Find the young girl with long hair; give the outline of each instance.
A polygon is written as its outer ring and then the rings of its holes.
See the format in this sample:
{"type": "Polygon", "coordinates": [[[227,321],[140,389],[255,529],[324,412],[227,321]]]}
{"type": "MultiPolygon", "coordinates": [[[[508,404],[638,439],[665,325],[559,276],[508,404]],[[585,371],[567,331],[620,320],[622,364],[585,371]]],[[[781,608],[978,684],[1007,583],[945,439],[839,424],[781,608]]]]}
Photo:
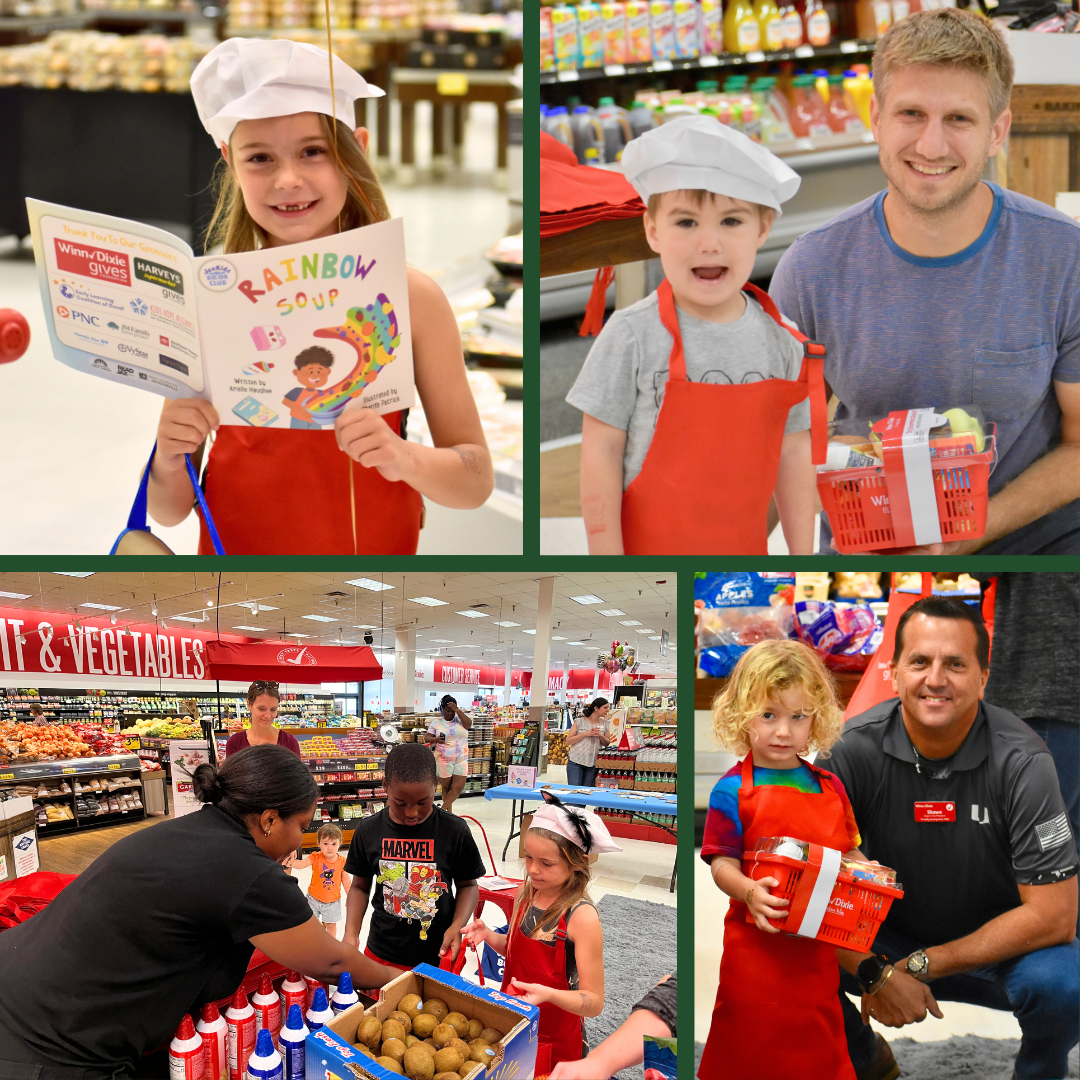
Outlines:
{"type": "MultiPolygon", "coordinates": [[[[215,432],[203,480],[207,502],[227,554],[414,554],[424,513],[421,495],[449,507],[474,508],[485,502],[493,487],[492,464],[466,374],[457,323],[444,293],[432,279],[410,266],[407,271],[415,383],[435,445],[430,448],[405,440],[405,410],[381,415],[367,408],[345,408],[331,428],[296,436],[287,430],[220,425],[215,407],[201,398],[170,399],[163,407],[149,483],[149,512],[161,525],[178,525],[192,510],[195,498],[183,455],[200,460],[208,438],[215,432]]],[[[192,92],[205,128],[220,146],[219,195],[206,246],[222,245],[225,254],[308,241],[389,219],[390,211],[367,155],[368,131],[353,125],[355,100],[384,94],[337,58],[316,46],[284,40],[229,39],[210,52],[192,75],[192,92]]],[[[214,553],[205,522],[201,523],[199,554],[214,553]]]]}
{"type": "Polygon", "coordinates": [[[508,934],[496,934],[479,918],[466,927],[463,936],[475,947],[482,942],[506,957],[502,991],[520,996],[540,1008],[537,1075],[547,1074],[559,1061],[577,1061],[588,1052],[582,1019],[599,1015],[604,1005],[603,935],[596,909],[586,893],[591,876],[589,853],[619,851],[602,820],[591,811],[564,806],[558,798],[545,791],[545,803],[534,814],[524,839],[527,878],[516,895],[508,934]]]}
{"type": "Polygon", "coordinates": [[[852,809],[840,779],[802,757],[815,748],[823,757],[840,736],[843,720],[832,677],[815,652],[798,641],[764,641],[747,650],[713,705],[714,731],[720,744],[745,757],[717,782],[710,797],[701,852],[718,888],[729,896],[718,990],[710,1031],[698,1075],[702,1078],[760,1075],[764,1060],[771,1075],[812,1076],[817,1080],[856,1080],[847,1049],[839,997],[839,969],[834,945],[781,932],[768,921],[786,918],[789,901],[770,894],[778,878],[751,879],[742,872],[742,857],[760,838],[786,836],[838,850],[865,862],[852,809]]]}

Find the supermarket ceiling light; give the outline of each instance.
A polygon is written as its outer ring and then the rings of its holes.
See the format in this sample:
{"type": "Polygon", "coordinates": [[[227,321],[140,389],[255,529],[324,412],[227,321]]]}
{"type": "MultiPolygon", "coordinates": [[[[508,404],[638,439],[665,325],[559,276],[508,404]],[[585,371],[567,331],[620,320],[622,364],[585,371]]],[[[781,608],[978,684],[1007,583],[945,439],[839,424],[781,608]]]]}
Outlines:
{"type": "Polygon", "coordinates": [[[587,644],[584,642],[574,641],[567,642],[567,646],[583,646],[587,644]]]}
{"type": "Polygon", "coordinates": [[[331,617],[320,615],[307,615],[300,617],[307,620],[325,622],[338,622],[342,620],[331,617]]]}
{"type": "Polygon", "coordinates": [[[254,631],[269,632],[269,628],[265,628],[247,625],[238,625],[233,627],[235,629],[254,631]]]}
{"type": "Polygon", "coordinates": [[[556,641],[566,641],[566,638],[562,636],[552,636],[551,640],[556,641]]]}
{"type": "Polygon", "coordinates": [[[309,638],[313,636],[309,635],[300,633],[289,632],[282,635],[286,637],[303,638],[309,638]]]}
{"type": "Polygon", "coordinates": [[[202,618],[198,618],[190,616],[180,615],[175,615],[171,617],[176,621],[183,621],[191,623],[200,623],[206,621],[202,618]]]}
{"type": "Polygon", "coordinates": [[[570,597],[573,601],[583,605],[590,605],[602,603],[602,599],[594,595],[590,594],[586,595],[570,597]]]}
{"type": "Polygon", "coordinates": [[[430,607],[441,606],[448,606],[449,602],[426,596],[421,596],[407,599],[411,602],[430,607]]]}
{"type": "Polygon", "coordinates": [[[261,602],[254,605],[256,610],[253,610],[253,614],[259,611],[270,611],[279,610],[278,607],[267,605],[261,602]]]}
{"type": "Polygon", "coordinates": [[[658,635],[654,635],[656,636],[651,636],[650,635],[649,640],[654,641],[660,641],[662,636],[658,635]]]}
{"type": "Polygon", "coordinates": [[[356,587],[375,592],[390,590],[395,587],[369,578],[358,578],[345,581],[345,583],[356,587]]]}
{"type": "Polygon", "coordinates": [[[84,603],[75,606],[97,609],[105,611],[117,611],[122,610],[121,606],[100,604],[94,603],[84,603]]]}
{"type": "Polygon", "coordinates": [[[353,628],[368,630],[380,629],[375,625],[369,624],[355,624],[351,627],[353,628]]]}
{"type": "Polygon", "coordinates": [[[80,572],[52,572],[60,576],[67,576],[77,578],[87,578],[94,575],[95,572],[88,572],[84,573],[80,572]]]}
{"type": "Polygon", "coordinates": [[[642,626],[641,622],[637,620],[620,620],[620,625],[629,626],[642,626]]]}
{"type": "Polygon", "coordinates": [[[452,639],[429,639],[433,642],[444,644],[449,644],[453,643],[452,639]]]}
{"type": "Polygon", "coordinates": [[[0,597],[16,599],[25,599],[29,598],[34,594],[24,594],[12,592],[8,592],[0,591],[0,597]]]}
{"type": "Polygon", "coordinates": [[[455,612],[462,616],[472,618],[485,618],[489,617],[487,614],[473,609],[455,612]]]}
{"type": "Polygon", "coordinates": [[[535,635],[537,631],[534,629],[527,629],[521,632],[525,634],[530,635],[535,635]]]}
{"type": "Polygon", "coordinates": [[[655,633],[655,631],[648,628],[644,628],[639,631],[635,631],[640,634],[645,635],[651,635],[655,633]]]}
{"type": "Polygon", "coordinates": [[[625,612],[616,608],[608,609],[598,610],[597,614],[610,617],[627,614],[625,612]]]}
{"type": "Polygon", "coordinates": [[[516,622],[506,621],[495,621],[494,625],[505,627],[514,627],[522,625],[516,622]]]}

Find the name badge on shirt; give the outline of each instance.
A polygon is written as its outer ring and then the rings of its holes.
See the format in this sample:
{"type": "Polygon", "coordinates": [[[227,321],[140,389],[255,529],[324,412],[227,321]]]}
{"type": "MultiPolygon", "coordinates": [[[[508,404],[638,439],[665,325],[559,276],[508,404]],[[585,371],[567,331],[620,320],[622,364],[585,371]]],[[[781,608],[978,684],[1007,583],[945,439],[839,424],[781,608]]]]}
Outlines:
{"type": "Polygon", "coordinates": [[[955,802],[914,802],[914,817],[916,822],[951,822],[956,821],[955,802]]]}

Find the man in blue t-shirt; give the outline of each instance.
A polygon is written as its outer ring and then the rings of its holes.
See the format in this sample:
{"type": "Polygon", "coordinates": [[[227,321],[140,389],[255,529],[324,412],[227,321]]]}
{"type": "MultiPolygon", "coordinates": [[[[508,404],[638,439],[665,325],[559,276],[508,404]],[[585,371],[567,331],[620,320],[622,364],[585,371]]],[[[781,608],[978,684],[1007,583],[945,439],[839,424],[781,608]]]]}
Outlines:
{"type": "MultiPolygon", "coordinates": [[[[998,462],[991,480],[986,534],[978,540],[945,543],[946,553],[1023,554],[1080,554],[1080,230],[1069,218],[1042,203],[981,180],[987,161],[1001,149],[1009,128],[1013,64],[1004,37],[981,15],[954,9],[922,11],[896,24],[882,37],[875,54],[871,122],[888,188],[800,238],[782,257],[769,289],[780,310],[812,338],[828,345],[825,378],[839,402],[835,417],[879,417],[898,409],[978,406],[997,427],[998,462]]],[[[831,553],[831,532],[823,515],[821,553],[831,553]]]]}

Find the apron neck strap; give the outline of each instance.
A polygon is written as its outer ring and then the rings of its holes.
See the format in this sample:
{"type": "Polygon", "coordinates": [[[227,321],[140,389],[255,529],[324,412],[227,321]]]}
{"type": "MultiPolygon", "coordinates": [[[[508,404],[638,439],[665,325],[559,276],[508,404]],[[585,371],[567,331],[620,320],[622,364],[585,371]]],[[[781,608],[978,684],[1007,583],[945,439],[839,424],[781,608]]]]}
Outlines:
{"type": "Polygon", "coordinates": [[[682,340],[678,322],[677,311],[672,288],[669,281],[666,277],[657,289],[660,319],[674,341],[669,360],[669,380],[686,382],[686,371],[682,340]]]}
{"type": "Polygon", "coordinates": [[[750,790],[754,787],[753,776],[753,760],[752,751],[747,753],[741,764],[741,780],[740,789],[744,791],[750,790]]]}

